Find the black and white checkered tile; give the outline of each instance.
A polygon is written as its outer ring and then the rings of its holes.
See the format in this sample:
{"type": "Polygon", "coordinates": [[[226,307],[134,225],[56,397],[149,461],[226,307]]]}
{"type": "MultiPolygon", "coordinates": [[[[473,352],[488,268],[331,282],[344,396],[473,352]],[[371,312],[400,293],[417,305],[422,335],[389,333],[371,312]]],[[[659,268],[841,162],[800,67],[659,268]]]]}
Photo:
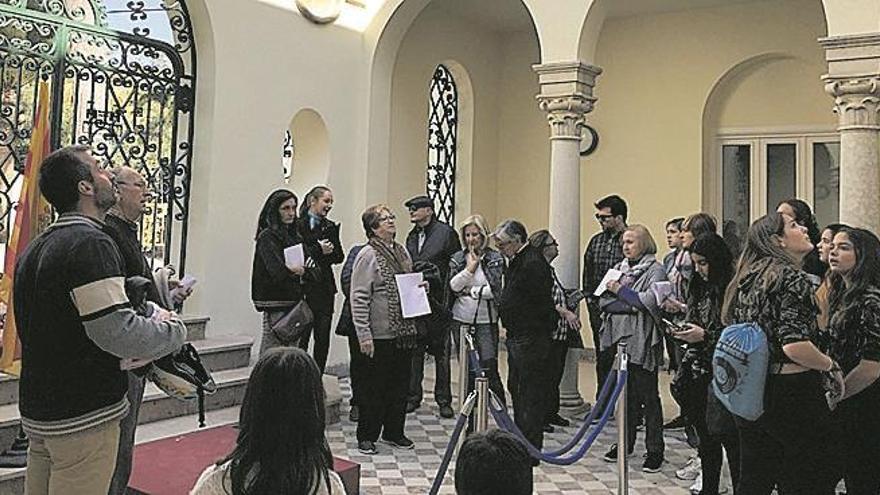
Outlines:
{"type": "MultiPolygon", "coordinates": [[[[440,418],[429,391],[419,410],[407,416],[406,434],[415,444],[415,450],[394,450],[389,445],[377,444],[379,455],[369,456],[358,453],[355,432],[356,425],[348,420],[347,402],[343,404],[342,421],[328,428],[327,435],[332,451],[335,455],[347,458],[361,465],[361,493],[369,495],[380,494],[427,494],[439,467],[456,420],[440,418]]],[[[585,457],[571,466],[554,466],[543,463],[535,470],[535,492],[544,495],[617,494],[618,479],[615,464],[605,462],[602,457],[616,438],[616,426],[609,423],[585,457]]],[[[661,472],[653,474],[643,473],[640,468],[644,451],[643,439],[641,432],[636,448],[636,456],[631,459],[629,493],[633,495],[686,495],[691,482],[675,479],[675,470],[685,465],[693,451],[683,440],[678,433],[666,435],[666,459],[661,472]]],[[[553,434],[545,435],[545,449],[557,448],[574,435],[579,422],[567,428],[557,428],[553,434]]],[[[454,494],[454,460],[439,493],[454,494]]],[[[349,379],[341,379],[340,384],[346,400],[350,395],[349,379]]]]}

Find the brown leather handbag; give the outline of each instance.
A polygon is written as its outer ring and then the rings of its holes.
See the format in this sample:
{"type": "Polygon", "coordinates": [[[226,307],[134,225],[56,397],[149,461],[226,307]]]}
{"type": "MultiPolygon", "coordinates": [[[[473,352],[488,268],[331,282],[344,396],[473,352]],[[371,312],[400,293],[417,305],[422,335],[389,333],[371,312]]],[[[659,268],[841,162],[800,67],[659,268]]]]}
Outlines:
{"type": "Polygon", "coordinates": [[[271,330],[277,339],[289,345],[295,345],[300,338],[310,329],[314,321],[314,316],[311,309],[304,299],[302,300],[271,326],[271,330]]]}

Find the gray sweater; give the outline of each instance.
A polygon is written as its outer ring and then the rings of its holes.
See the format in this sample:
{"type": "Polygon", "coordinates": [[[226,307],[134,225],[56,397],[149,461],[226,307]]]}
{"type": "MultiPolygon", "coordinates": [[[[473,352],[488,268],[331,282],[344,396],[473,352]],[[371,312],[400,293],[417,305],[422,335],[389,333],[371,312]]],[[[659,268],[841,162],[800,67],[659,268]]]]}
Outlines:
{"type": "MultiPolygon", "coordinates": [[[[388,290],[397,290],[393,287],[388,289],[380,273],[375,250],[368,243],[362,249],[355,260],[351,278],[351,293],[350,298],[352,318],[358,339],[361,343],[377,340],[391,340],[395,338],[394,332],[390,329],[389,314],[388,290]]],[[[407,253],[407,263],[411,263],[407,253]]]]}

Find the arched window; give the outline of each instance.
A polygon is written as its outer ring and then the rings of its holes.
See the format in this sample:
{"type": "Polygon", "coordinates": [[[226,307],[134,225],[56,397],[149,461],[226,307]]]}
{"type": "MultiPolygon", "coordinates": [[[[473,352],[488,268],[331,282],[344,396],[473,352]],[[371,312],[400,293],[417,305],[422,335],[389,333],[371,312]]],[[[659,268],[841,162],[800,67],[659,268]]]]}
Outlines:
{"type": "Polygon", "coordinates": [[[430,106],[428,131],[427,195],[434,200],[438,219],[454,226],[457,135],[458,113],[458,96],[455,82],[449,70],[443,65],[438,65],[433,75],[430,86],[430,106]]]}
{"type": "Polygon", "coordinates": [[[294,145],[292,135],[290,130],[285,130],[284,140],[282,148],[282,169],[284,182],[289,184],[292,176],[294,145]]]}
{"type": "Polygon", "coordinates": [[[95,157],[111,166],[129,166],[142,173],[154,195],[140,226],[145,252],[155,264],[173,263],[181,274],[185,268],[189,199],[190,195],[195,92],[196,56],[192,28],[185,0],[0,0],[0,191],[0,242],[8,240],[21,185],[20,177],[29,145],[40,80],[48,83],[51,97],[50,114],[52,148],[78,144],[91,144],[95,157]]]}

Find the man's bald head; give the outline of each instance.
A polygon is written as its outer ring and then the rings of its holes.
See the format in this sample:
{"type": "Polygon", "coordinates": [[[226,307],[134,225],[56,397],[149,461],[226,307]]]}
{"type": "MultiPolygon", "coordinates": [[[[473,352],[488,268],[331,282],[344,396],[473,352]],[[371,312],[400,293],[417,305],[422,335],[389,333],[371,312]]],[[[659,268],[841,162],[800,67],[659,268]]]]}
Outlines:
{"type": "Polygon", "coordinates": [[[119,193],[119,200],[117,207],[128,220],[135,222],[139,220],[145,209],[150,196],[147,192],[147,184],[142,174],[133,168],[126,166],[118,166],[113,168],[111,172],[117,185],[119,193]]]}

